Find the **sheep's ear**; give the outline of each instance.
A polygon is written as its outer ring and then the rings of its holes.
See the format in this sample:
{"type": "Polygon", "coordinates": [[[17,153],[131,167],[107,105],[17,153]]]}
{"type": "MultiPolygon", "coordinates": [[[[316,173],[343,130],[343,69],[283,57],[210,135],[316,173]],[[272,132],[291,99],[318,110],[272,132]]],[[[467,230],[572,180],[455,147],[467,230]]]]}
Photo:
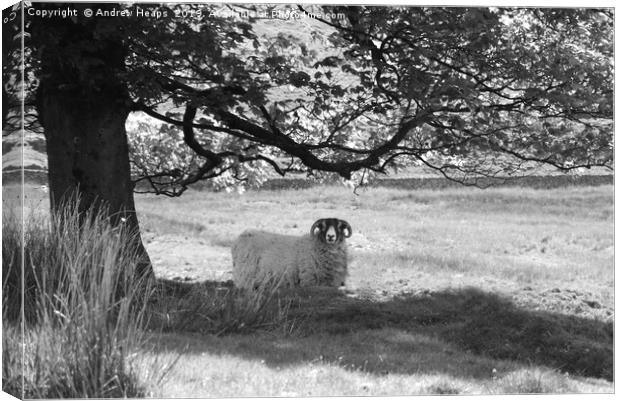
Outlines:
{"type": "Polygon", "coordinates": [[[339,226],[340,230],[343,234],[345,238],[349,238],[352,234],[352,229],[349,223],[343,220],[340,220],[339,226]]]}
{"type": "Polygon", "coordinates": [[[317,234],[316,230],[318,227],[319,231],[323,226],[323,220],[325,219],[320,219],[316,221],[311,228],[310,232],[312,236],[316,236],[317,234]]]}

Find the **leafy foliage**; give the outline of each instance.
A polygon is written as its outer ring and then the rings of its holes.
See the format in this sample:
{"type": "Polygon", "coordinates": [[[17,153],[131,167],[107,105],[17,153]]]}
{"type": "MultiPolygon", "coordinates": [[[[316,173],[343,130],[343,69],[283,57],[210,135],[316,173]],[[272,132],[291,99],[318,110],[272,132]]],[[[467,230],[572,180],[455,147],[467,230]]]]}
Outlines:
{"type": "MultiPolygon", "coordinates": [[[[311,20],[292,28],[287,21],[253,22],[252,31],[232,48],[219,41],[218,54],[234,54],[236,60],[222,56],[220,67],[226,69],[230,78],[217,94],[176,84],[175,103],[180,93],[201,95],[190,99],[201,111],[208,124],[195,123],[192,128],[209,132],[213,139],[219,131],[234,138],[224,146],[216,146],[205,138],[200,143],[227,160],[237,157],[249,146],[274,163],[287,154],[293,156],[288,166],[272,166],[279,172],[320,170],[337,173],[346,178],[366,179],[391,167],[396,169],[415,163],[434,168],[453,180],[476,184],[479,178],[515,175],[544,163],[566,170],[580,167],[611,166],[612,50],[610,40],[612,15],[606,10],[404,8],[384,7],[328,7],[324,9],[347,17],[339,20],[311,20]],[[244,65],[247,75],[240,74],[237,66],[244,65]],[[208,103],[217,96],[223,103],[208,103]],[[353,176],[354,171],[369,169],[353,176]]],[[[185,66],[192,79],[212,88],[222,84],[193,67],[185,66]]],[[[249,176],[239,170],[243,157],[230,163],[219,162],[235,171],[236,178],[249,176]]]]}
{"type": "MultiPolygon", "coordinates": [[[[130,131],[135,180],[149,183],[154,192],[175,196],[199,180],[211,179],[216,187],[261,182],[271,169],[281,175],[297,171],[319,176],[324,172],[362,181],[412,164],[424,165],[460,182],[477,185],[479,178],[515,176],[545,163],[565,171],[582,167],[602,166],[612,168],[613,10],[604,9],[473,8],[333,6],[200,5],[180,4],[140,5],[142,10],[159,14],[160,18],[100,18],[54,21],[52,29],[69,29],[74,25],[87,26],[93,36],[77,38],[69,44],[54,42],[54,35],[35,37],[33,48],[63,46],[63,55],[89,75],[76,77],[86,91],[98,85],[97,68],[89,65],[88,50],[96,46],[126,53],[125,65],[118,67],[117,78],[131,95],[133,109],[165,123],[130,131]],[[293,10],[301,18],[288,18],[293,10]]],[[[135,12],[135,5],[120,4],[113,8],[135,12]]]]}

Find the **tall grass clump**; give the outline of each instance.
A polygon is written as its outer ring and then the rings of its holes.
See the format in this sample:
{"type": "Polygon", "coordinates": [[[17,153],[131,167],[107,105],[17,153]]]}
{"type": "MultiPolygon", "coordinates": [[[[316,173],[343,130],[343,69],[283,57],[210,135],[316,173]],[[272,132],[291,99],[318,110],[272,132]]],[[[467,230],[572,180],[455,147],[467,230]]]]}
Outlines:
{"type": "Polygon", "coordinates": [[[197,284],[187,284],[170,282],[160,287],[160,292],[149,311],[150,328],[167,331],[192,331],[218,335],[259,330],[287,329],[296,323],[291,318],[291,311],[297,300],[296,291],[281,289],[282,279],[264,279],[251,290],[237,288],[230,282],[221,283],[215,282],[208,282],[197,284]]]}
{"type": "Polygon", "coordinates": [[[5,332],[3,339],[3,390],[21,398],[80,398],[135,397],[144,395],[132,366],[133,354],[142,340],[141,332],[149,290],[149,281],[142,277],[137,277],[136,270],[142,256],[134,245],[137,234],[123,224],[114,225],[104,208],[82,212],[78,211],[77,200],[67,202],[49,217],[29,216],[24,225],[24,259],[24,322],[19,314],[21,287],[21,222],[13,216],[4,216],[3,227],[3,324],[5,332]]]}

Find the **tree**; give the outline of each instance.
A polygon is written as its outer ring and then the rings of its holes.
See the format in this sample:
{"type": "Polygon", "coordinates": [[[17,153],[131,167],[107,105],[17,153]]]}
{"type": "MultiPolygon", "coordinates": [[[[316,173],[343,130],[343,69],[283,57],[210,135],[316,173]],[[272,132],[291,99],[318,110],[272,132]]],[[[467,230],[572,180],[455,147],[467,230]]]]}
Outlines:
{"type": "Polygon", "coordinates": [[[346,53],[355,60],[360,53],[374,68],[374,83],[385,96],[408,106],[408,119],[422,118],[423,125],[419,135],[412,135],[401,143],[399,152],[416,158],[450,178],[460,180],[478,176],[495,176],[500,173],[513,174],[523,169],[526,162],[546,163],[563,170],[595,166],[611,166],[612,155],[611,134],[613,96],[611,90],[613,79],[612,52],[610,39],[612,14],[603,10],[508,9],[372,9],[346,8],[347,22],[332,24],[353,44],[346,53]],[[440,153],[437,160],[425,156],[428,151],[440,153]],[[445,163],[449,156],[455,156],[456,163],[445,163]]]}
{"type": "MultiPolygon", "coordinates": [[[[202,119],[216,124],[193,124],[188,136],[202,135],[200,129],[207,130],[210,150],[218,149],[230,164],[222,163],[231,177],[244,180],[252,177],[230,153],[231,146],[251,143],[276,171],[332,171],[348,179],[357,171],[377,173],[415,161],[442,172],[446,177],[467,184],[484,185],[490,178],[512,176],[543,163],[565,170],[596,166],[612,167],[611,116],[613,74],[611,41],[612,15],[605,10],[484,9],[324,7],[323,14],[344,16],[332,21],[318,16],[321,25],[309,26],[310,36],[329,36],[318,48],[302,35],[274,35],[269,42],[279,44],[266,49],[257,47],[245,55],[249,72],[269,74],[267,93],[287,84],[298,89],[266,98],[269,106],[261,108],[262,97],[234,115],[217,115],[218,107],[204,107],[202,119]],[[295,156],[288,165],[278,166],[275,160],[282,160],[285,154],[295,156]],[[295,62],[287,61],[286,54],[296,54],[295,62]],[[239,141],[218,140],[232,136],[239,141]],[[242,122],[234,118],[251,115],[242,122]]],[[[139,172],[156,191],[172,195],[182,193],[195,160],[187,160],[163,170],[144,162],[151,153],[138,152],[139,172]],[[149,180],[164,175],[169,180],[149,180]]],[[[182,111],[161,130],[167,135],[183,125],[182,111]]],[[[200,76],[200,70],[185,65],[182,70],[200,76]]],[[[159,116],[146,106],[145,111],[155,117],[159,116]]],[[[299,12],[317,13],[299,6],[299,12]]],[[[221,174],[223,170],[213,169],[211,175],[221,174]]],[[[254,24],[255,32],[261,31],[261,24],[254,24]]],[[[180,92],[190,89],[176,86],[180,92]]],[[[172,146],[164,154],[179,148],[172,146]]]]}
{"type": "Polygon", "coordinates": [[[337,174],[345,179],[359,179],[414,163],[423,164],[463,184],[484,185],[483,178],[508,177],[542,162],[566,171],[577,167],[612,166],[613,13],[609,10],[364,7],[329,7],[108,4],[73,4],[76,14],[64,19],[54,15],[67,5],[35,3],[29,6],[26,24],[32,56],[28,63],[39,83],[32,97],[47,140],[52,205],[57,205],[66,192],[78,188],[84,208],[97,207],[104,200],[120,221],[138,228],[133,199],[133,183],[145,181],[155,193],[178,196],[191,184],[210,179],[249,180],[267,167],[282,175],[294,171],[337,174]],[[140,112],[162,122],[158,133],[168,137],[157,146],[150,135],[136,135],[128,147],[125,123],[130,112],[140,112]],[[86,9],[95,11],[94,17],[84,17],[86,9]]]}

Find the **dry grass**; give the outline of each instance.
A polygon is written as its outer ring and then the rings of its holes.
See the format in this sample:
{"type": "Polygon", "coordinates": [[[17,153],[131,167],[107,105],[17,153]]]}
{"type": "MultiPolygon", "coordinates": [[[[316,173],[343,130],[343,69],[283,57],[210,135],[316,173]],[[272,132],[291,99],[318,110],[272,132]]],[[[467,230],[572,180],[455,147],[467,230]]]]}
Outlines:
{"type": "MultiPolygon", "coordinates": [[[[355,233],[349,242],[351,250],[351,286],[373,288],[390,278],[414,280],[419,288],[427,288],[440,280],[442,288],[456,273],[473,278],[475,284],[482,279],[493,279],[510,286],[537,286],[541,288],[562,286],[595,288],[607,301],[611,300],[613,243],[612,224],[613,201],[611,187],[577,188],[542,191],[523,188],[513,189],[478,190],[465,188],[441,191],[408,191],[373,189],[356,196],[346,189],[329,187],[295,191],[252,192],[245,195],[199,192],[189,193],[182,199],[138,198],[141,222],[144,229],[157,237],[168,235],[182,237],[188,244],[198,238],[203,252],[216,251],[229,258],[229,246],[239,233],[249,227],[261,228],[283,233],[304,233],[317,217],[337,216],[351,222],[355,233]],[[431,278],[430,282],[420,282],[420,278],[431,278]],[[391,274],[389,270],[399,270],[398,274],[391,274]]],[[[230,262],[217,266],[204,259],[199,267],[203,270],[219,268],[230,269],[230,262]]]]}
{"type": "Polygon", "coordinates": [[[145,352],[144,358],[179,359],[166,385],[153,389],[154,394],[166,397],[453,394],[611,392],[613,371],[613,194],[610,186],[540,190],[513,188],[482,190],[463,188],[443,190],[410,191],[380,188],[362,191],[358,197],[345,188],[323,187],[301,190],[250,192],[244,195],[193,191],[180,199],[138,197],[137,202],[141,221],[159,274],[197,279],[230,269],[229,245],[246,227],[261,228],[283,233],[304,233],[318,217],[339,217],[350,222],[355,232],[349,241],[351,258],[350,274],[346,293],[312,292],[282,299],[292,301],[280,324],[269,329],[214,337],[196,313],[195,327],[185,327],[185,334],[169,332],[154,338],[154,347],[145,352]]]}
{"type": "Polygon", "coordinates": [[[148,394],[163,397],[460,394],[563,393],[608,393],[613,391],[613,192],[611,186],[540,190],[517,188],[479,190],[466,188],[414,191],[380,188],[361,191],[359,196],[344,188],[331,187],[238,194],[190,192],[180,199],[141,196],[136,199],[145,239],[159,277],[187,279],[188,292],[160,298],[150,311],[153,325],[165,330],[150,332],[150,341],[136,357],[136,373],[149,383],[148,394]],[[351,222],[354,232],[349,240],[351,261],[346,292],[308,291],[298,294],[275,294],[262,316],[267,325],[256,324],[250,305],[225,283],[192,284],[198,279],[227,280],[231,268],[229,246],[239,233],[250,227],[285,233],[304,234],[316,218],[334,216],[351,222]],[[168,374],[163,384],[151,378],[168,374]]]}

